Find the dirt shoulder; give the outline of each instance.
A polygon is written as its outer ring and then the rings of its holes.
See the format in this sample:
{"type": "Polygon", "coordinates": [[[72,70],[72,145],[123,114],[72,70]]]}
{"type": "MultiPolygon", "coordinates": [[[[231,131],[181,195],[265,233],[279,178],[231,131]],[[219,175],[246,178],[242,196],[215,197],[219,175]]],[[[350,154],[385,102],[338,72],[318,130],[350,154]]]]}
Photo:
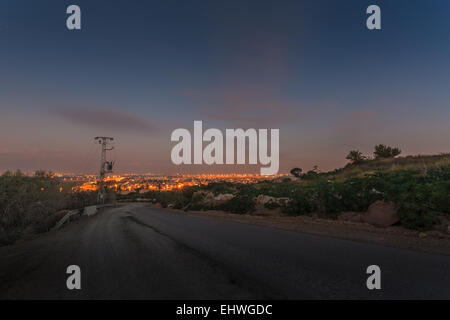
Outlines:
{"type": "Polygon", "coordinates": [[[385,228],[378,228],[368,224],[334,220],[329,220],[304,216],[264,216],[247,214],[241,215],[218,211],[190,211],[186,212],[182,210],[170,209],[163,209],[182,213],[200,216],[211,217],[245,223],[297,232],[302,232],[312,234],[333,237],[353,241],[369,243],[390,247],[400,248],[445,255],[450,255],[450,236],[437,231],[432,231],[423,233],[398,226],[393,226],[385,228]]]}

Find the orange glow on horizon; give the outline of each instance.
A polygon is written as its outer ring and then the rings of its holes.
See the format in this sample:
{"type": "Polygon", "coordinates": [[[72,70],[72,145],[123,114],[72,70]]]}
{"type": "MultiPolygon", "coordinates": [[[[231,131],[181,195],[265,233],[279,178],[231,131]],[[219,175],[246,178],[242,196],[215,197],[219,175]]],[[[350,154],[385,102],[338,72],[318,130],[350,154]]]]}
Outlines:
{"type": "MultiPolygon", "coordinates": [[[[187,187],[205,185],[212,183],[219,182],[244,183],[254,183],[259,181],[281,177],[286,175],[282,174],[269,177],[250,174],[198,174],[200,175],[152,176],[126,175],[115,175],[107,176],[104,180],[106,187],[114,190],[120,193],[156,191],[163,191],[182,190],[187,187]]],[[[90,180],[78,186],[72,188],[73,191],[98,191],[98,186],[97,181],[92,181],[92,176],[86,176],[90,180]]]]}

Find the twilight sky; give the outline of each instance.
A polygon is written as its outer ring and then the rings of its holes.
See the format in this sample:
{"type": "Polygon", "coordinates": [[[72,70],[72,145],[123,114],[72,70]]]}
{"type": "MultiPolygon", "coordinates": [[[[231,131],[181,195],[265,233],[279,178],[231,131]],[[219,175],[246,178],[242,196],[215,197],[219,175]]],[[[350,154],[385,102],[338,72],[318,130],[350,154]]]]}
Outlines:
{"type": "Polygon", "coordinates": [[[44,169],[60,172],[92,173],[98,169],[99,148],[92,141],[96,135],[109,135],[116,138],[116,171],[146,173],[259,172],[260,166],[216,165],[174,166],[170,159],[170,133],[177,128],[188,128],[192,133],[194,120],[202,120],[204,128],[280,128],[280,172],[288,172],[294,165],[309,170],[314,164],[324,171],[342,166],[349,149],[359,149],[369,155],[375,144],[381,143],[400,147],[405,155],[450,152],[450,2],[443,0],[418,1],[344,0],[340,1],[310,0],[283,1],[275,0],[160,1],[0,0],[0,171],[19,168],[25,171],[44,169]],[[80,5],[82,13],[82,31],[69,31],[66,27],[66,7],[71,4],[80,5]],[[382,30],[371,31],[366,28],[366,7],[372,4],[381,6],[382,30]]]}

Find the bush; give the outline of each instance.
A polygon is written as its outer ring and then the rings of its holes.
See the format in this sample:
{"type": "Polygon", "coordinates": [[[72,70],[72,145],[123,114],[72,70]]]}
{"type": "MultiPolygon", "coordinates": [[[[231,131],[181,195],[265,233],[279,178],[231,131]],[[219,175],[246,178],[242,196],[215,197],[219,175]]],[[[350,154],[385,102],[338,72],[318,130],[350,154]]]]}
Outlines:
{"type": "Polygon", "coordinates": [[[26,232],[42,232],[48,230],[54,223],[58,217],[53,214],[64,209],[74,209],[89,205],[96,203],[97,197],[96,192],[72,192],[72,185],[58,180],[51,173],[47,173],[43,171],[37,171],[34,176],[27,176],[18,171],[14,173],[8,172],[0,176],[0,244],[7,244],[12,243],[22,236],[26,232]]]}
{"type": "Polygon", "coordinates": [[[215,195],[221,194],[232,193],[235,191],[233,183],[229,182],[218,182],[214,183],[211,183],[201,188],[202,190],[206,190],[213,193],[215,195]]]}
{"type": "Polygon", "coordinates": [[[237,196],[232,199],[222,204],[217,206],[216,209],[225,211],[238,214],[244,214],[253,211],[255,208],[255,204],[253,200],[253,199],[248,196],[237,196]]]}
{"type": "Polygon", "coordinates": [[[268,202],[264,204],[264,207],[271,210],[274,209],[278,208],[281,206],[276,202],[272,201],[268,201],[268,202]]]}
{"type": "Polygon", "coordinates": [[[358,164],[363,162],[366,158],[359,150],[353,150],[349,152],[349,153],[346,157],[346,159],[351,161],[352,164],[358,164]]]}
{"type": "Polygon", "coordinates": [[[300,168],[294,168],[290,171],[290,175],[291,174],[296,177],[298,178],[298,176],[299,178],[302,172],[302,169],[300,168]]]}
{"type": "Polygon", "coordinates": [[[420,210],[411,210],[405,211],[400,215],[401,219],[401,223],[405,228],[412,229],[420,231],[427,231],[432,229],[434,225],[439,224],[439,219],[435,215],[430,212],[423,212],[420,210]]]}
{"type": "Polygon", "coordinates": [[[390,158],[398,156],[401,152],[402,151],[398,148],[394,148],[380,144],[378,145],[376,145],[375,148],[374,154],[375,158],[390,158]]]}
{"type": "Polygon", "coordinates": [[[306,187],[296,189],[291,195],[291,201],[286,203],[282,204],[281,208],[282,212],[288,215],[301,215],[308,214],[313,212],[315,208],[313,202],[314,193],[314,189],[309,186],[304,186],[306,187]]]}

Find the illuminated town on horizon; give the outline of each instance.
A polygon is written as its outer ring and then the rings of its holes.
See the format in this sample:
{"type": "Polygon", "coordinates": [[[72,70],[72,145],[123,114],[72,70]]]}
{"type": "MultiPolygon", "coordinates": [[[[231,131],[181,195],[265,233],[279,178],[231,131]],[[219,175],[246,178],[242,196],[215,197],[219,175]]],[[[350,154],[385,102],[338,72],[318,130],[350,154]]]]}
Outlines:
{"type": "MultiPolygon", "coordinates": [[[[205,185],[212,183],[224,182],[245,184],[250,183],[255,183],[266,180],[282,179],[288,176],[287,174],[280,174],[268,176],[256,174],[189,174],[161,175],[153,175],[125,174],[121,175],[117,174],[113,174],[106,177],[104,181],[108,188],[115,190],[118,194],[126,194],[130,192],[136,192],[143,193],[149,191],[164,191],[181,190],[186,187],[205,185]]],[[[73,191],[96,191],[98,188],[98,180],[96,175],[66,175],[55,173],[54,177],[60,179],[65,182],[70,182],[75,183],[73,191]]]]}

